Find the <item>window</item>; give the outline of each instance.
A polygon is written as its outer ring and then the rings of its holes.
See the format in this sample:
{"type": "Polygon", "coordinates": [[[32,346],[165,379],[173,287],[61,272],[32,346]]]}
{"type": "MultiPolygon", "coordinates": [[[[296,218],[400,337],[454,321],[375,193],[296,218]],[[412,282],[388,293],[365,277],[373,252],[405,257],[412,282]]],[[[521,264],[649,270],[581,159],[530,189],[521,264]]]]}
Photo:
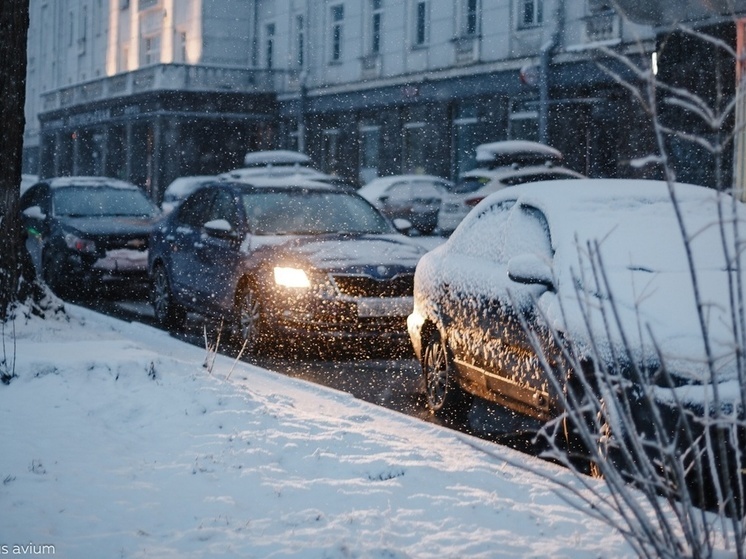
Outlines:
{"type": "Polygon", "coordinates": [[[404,133],[403,173],[425,173],[427,169],[427,143],[428,139],[427,130],[427,126],[425,122],[411,122],[404,125],[404,133]]]}
{"type": "Polygon", "coordinates": [[[184,31],[176,31],[175,52],[175,62],[184,63],[187,61],[187,33],[184,31]]]}
{"type": "Polygon", "coordinates": [[[322,168],[324,172],[334,175],[340,175],[339,162],[339,129],[327,129],[323,131],[322,168]]]}
{"type": "Polygon", "coordinates": [[[620,33],[620,29],[619,18],[615,11],[612,0],[587,0],[587,5],[585,21],[586,35],[587,40],[592,41],[601,41],[614,39],[619,37],[620,33]]]}
{"type": "Polygon", "coordinates": [[[341,61],[342,57],[343,39],[344,15],[344,6],[340,4],[331,7],[331,61],[336,62],[341,61]]]}
{"type": "Polygon", "coordinates": [[[83,54],[86,49],[87,36],[88,18],[88,8],[84,5],[81,9],[80,15],[78,35],[78,42],[79,54],[83,54]]]}
{"type": "Polygon", "coordinates": [[[461,32],[462,36],[473,36],[479,34],[479,0],[463,0],[462,8],[463,12],[462,16],[462,27],[461,32]]]}
{"type": "Polygon", "coordinates": [[[273,68],[274,51],[274,47],[275,37],[276,28],[274,23],[266,24],[265,31],[265,68],[269,69],[273,68]]]}
{"type": "Polygon", "coordinates": [[[296,15],[295,20],[295,63],[298,68],[303,68],[305,61],[305,21],[303,15],[296,15]]]}
{"type": "Polygon", "coordinates": [[[372,125],[361,125],[360,130],[360,183],[365,184],[378,176],[380,153],[380,126],[372,125]]]}
{"type": "Polygon", "coordinates": [[[526,28],[540,26],[543,22],[543,0],[519,0],[519,19],[518,24],[519,28],[526,28]]]}
{"type": "Polygon", "coordinates": [[[371,11],[370,30],[370,41],[369,50],[371,54],[379,54],[381,50],[382,38],[382,21],[383,17],[382,0],[370,0],[371,11]]]}
{"type": "Polygon", "coordinates": [[[140,60],[141,66],[145,66],[160,63],[160,49],[161,39],[160,34],[148,36],[142,38],[142,49],[140,55],[140,60]]]}
{"type": "Polygon", "coordinates": [[[458,176],[462,173],[474,167],[476,163],[475,156],[476,147],[480,142],[480,129],[476,105],[469,102],[463,102],[457,108],[455,117],[453,121],[454,176],[458,176]]]}
{"type": "Polygon", "coordinates": [[[417,0],[414,5],[414,40],[413,42],[415,46],[424,46],[428,41],[428,0],[417,0]]]}

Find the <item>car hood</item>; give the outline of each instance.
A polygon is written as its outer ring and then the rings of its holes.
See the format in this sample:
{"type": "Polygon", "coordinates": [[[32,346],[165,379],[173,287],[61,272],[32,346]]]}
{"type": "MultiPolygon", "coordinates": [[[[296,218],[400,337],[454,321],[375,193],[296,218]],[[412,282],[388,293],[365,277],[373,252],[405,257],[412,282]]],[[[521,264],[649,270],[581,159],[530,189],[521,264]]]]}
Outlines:
{"type": "Polygon", "coordinates": [[[93,239],[108,237],[147,237],[160,216],[150,217],[126,216],[97,217],[85,217],[63,218],[59,220],[61,225],[67,230],[76,232],[83,237],[93,239]]]}
{"type": "MultiPolygon", "coordinates": [[[[738,398],[738,368],[734,349],[742,342],[738,337],[739,325],[734,325],[734,317],[731,313],[730,295],[737,284],[724,270],[697,270],[697,290],[702,312],[698,312],[692,280],[688,271],[661,271],[618,269],[609,268],[605,272],[604,286],[600,287],[592,280],[575,278],[571,289],[561,289],[559,295],[548,291],[541,298],[543,311],[551,322],[588,352],[610,363],[630,360],[656,368],[662,362],[674,378],[680,400],[698,403],[711,400],[712,383],[719,385],[722,399],[738,398]]],[[[668,383],[662,376],[655,384],[664,386],[668,383]]]]}
{"type": "Polygon", "coordinates": [[[267,255],[271,252],[274,259],[286,259],[290,261],[302,261],[324,271],[333,272],[370,273],[371,265],[378,271],[378,275],[384,276],[405,271],[413,271],[417,263],[426,250],[407,238],[397,234],[385,235],[362,235],[341,234],[337,235],[320,235],[296,237],[290,239],[283,237],[253,237],[252,242],[253,248],[260,249],[267,255]]]}

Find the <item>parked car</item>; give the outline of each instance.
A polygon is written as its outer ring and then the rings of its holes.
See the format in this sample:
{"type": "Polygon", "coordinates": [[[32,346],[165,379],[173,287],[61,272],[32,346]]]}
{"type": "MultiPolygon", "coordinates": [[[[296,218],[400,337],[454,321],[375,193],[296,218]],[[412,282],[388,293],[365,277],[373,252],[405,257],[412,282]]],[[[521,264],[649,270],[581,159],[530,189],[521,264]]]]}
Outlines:
{"type": "Polygon", "coordinates": [[[460,175],[457,181],[444,198],[438,220],[438,228],[447,233],[451,233],[473,207],[490,194],[505,187],[525,183],[552,180],[583,178],[583,175],[561,165],[562,155],[558,150],[540,143],[527,141],[503,141],[479,145],[476,151],[477,167],[460,175]]]}
{"type": "MultiPolygon", "coordinates": [[[[416,268],[413,311],[408,320],[408,331],[424,377],[427,406],[436,414],[463,412],[471,397],[480,397],[545,423],[563,412],[559,390],[581,385],[584,377],[590,386],[600,386],[599,376],[603,370],[624,379],[633,410],[643,392],[632,371],[644,371],[654,386],[649,390],[671,433],[677,432],[678,404],[695,416],[714,412],[712,396],[716,388],[723,411],[743,415],[738,378],[739,325],[729,295],[743,301],[734,266],[740,246],[733,238],[733,231],[746,231],[746,205],[712,189],[684,184],[673,185],[678,205],[675,211],[665,182],[613,179],[581,179],[520,185],[495,192],[475,207],[446,242],[424,256],[416,268]],[[689,248],[697,276],[699,301],[694,296],[687,251],[679,229],[678,214],[692,239],[689,248]],[[719,209],[726,217],[722,240],[719,209]],[[548,376],[546,366],[551,365],[556,384],[548,376]],[[704,312],[701,324],[697,302],[704,312]]],[[[654,424],[649,407],[641,406],[636,418],[643,433],[654,424]]],[[[603,400],[603,389],[595,395],[603,400]]]]}
{"type": "Polygon", "coordinates": [[[193,176],[186,176],[178,177],[170,183],[164,192],[161,208],[164,213],[169,213],[182,201],[199,187],[217,178],[212,175],[195,175],[193,176]]]}
{"type": "Polygon", "coordinates": [[[453,187],[453,183],[437,176],[409,174],[381,177],[373,180],[365,185],[358,191],[360,195],[367,199],[385,215],[391,218],[403,218],[411,222],[414,228],[425,234],[430,234],[438,227],[438,216],[444,195],[453,187]]]}
{"type": "Polygon", "coordinates": [[[258,351],[270,341],[277,346],[284,340],[304,338],[345,339],[374,338],[407,340],[406,317],[411,312],[414,266],[426,250],[396,230],[386,218],[361,196],[310,180],[265,177],[249,182],[226,180],[209,184],[191,195],[152,232],[149,268],[153,286],[153,304],[157,321],[169,329],[180,326],[187,311],[224,319],[238,343],[251,352],[258,351]]]}
{"type": "Polygon", "coordinates": [[[113,282],[147,282],[147,258],[149,234],[162,213],[137,185],[107,177],[76,176],[45,179],[28,188],[20,199],[22,219],[27,235],[26,244],[36,271],[55,292],[62,296],[72,295],[83,296],[91,294],[98,288],[113,282]]]}

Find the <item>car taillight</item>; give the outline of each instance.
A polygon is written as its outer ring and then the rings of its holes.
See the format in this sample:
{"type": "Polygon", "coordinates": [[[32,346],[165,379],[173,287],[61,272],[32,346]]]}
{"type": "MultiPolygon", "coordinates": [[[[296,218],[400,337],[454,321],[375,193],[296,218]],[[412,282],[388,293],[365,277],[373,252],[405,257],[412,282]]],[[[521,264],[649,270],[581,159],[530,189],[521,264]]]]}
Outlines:
{"type": "Polygon", "coordinates": [[[473,197],[465,200],[465,204],[470,207],[474,207],[475,206],[485,198],[483,197],[473,197]]]}

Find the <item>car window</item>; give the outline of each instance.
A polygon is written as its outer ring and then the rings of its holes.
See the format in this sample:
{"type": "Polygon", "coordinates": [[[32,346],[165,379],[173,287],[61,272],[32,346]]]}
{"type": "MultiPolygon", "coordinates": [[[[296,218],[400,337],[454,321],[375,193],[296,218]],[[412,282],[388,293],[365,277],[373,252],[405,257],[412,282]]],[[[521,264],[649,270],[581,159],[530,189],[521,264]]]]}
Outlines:
{"type": "Polygon", "coordinates": [[[221,219],[226,220],[235,229],[238,224],[237,209],[233,197],[230,192],[224,189],[221,189],[216,191],[208,212],[205,213],[203,224],[209,221],[221,219]]]}
{"type": "Polygon", "coordinates": [[[488,260],[499,263],[507,263],[508,256],[506,255],[505,244],[506,230],[511,209],[515,205],[515,201],[509,200],[494,204],[483,210],[473,219],[466,223],[451,236],[450,242],[454,250],[465,255],[488,260]]]}
{"type": "Polygon", "coordinates": [[[141,190],[102,186],[70,186],[53,190],[53,206],[54,214],[58,216],[74,217],[115,216],[156,216],[157,210],[141,190]]]}
{"type": "Polygon", "coordinates": [[[21,197],[20,204],[20,209],[22,211],[34,206],[40,206],[42,213],[49,214],[49,188],[44,184],[40,184],[31,188],[21,197]]]}
{"type": "Polygon", "coordinates": [[[385,195],[388,199],[388,203],[400,204],[411,200],[412,195],[412,191],[410,183],[402,182],[394,183],[386,190],[385,195]]]}
{"type": "Polygon", "coordinates": [[[500,180],[500,182],[506,185],[511,186],[528,183],[550,180],[573,179],[574,177],[566,173],[548,172],[540,172],[540,173],[511,176],[506,177],[500,180]]]}
{"type": "Polygon", "coordinates": [[[343,232],[356,233],[389,233],[393,231],[388,221],[364,199],[355,194],[348,194],[344,192],[316,191],[299,190],[268,190],[246,193],[241,197],[251,233],[262,235],[305,234],[319,234],[343,232]]]}
{"type": "Polygon", "coordinates": [[[536,208],[525,205],[520,205],[513,208],[508,218],[504,242],[504,256],[508,259],[518,255],[531,254],[538,256],[549,263],[552,257],[552,250],[549,227],[544,214],[536,208]]]}
{"type": "Polygon", "coordinates": [[[191,195],[181,204],[177,210],[176,220],[182,224],[196,228],[200,228],[208,221],[207,214],[210,208],[213,193],[213,189],[202,189],[191,195]]]}
{"type": "Polygon", "coordinates": [[[445,186],[440,183],[435,183],[431,181],[417,180],[411,183],[413,197],[426,198],[424,197],[435,198],[440,198],[442,195],[442,190],[445,186]]]}

